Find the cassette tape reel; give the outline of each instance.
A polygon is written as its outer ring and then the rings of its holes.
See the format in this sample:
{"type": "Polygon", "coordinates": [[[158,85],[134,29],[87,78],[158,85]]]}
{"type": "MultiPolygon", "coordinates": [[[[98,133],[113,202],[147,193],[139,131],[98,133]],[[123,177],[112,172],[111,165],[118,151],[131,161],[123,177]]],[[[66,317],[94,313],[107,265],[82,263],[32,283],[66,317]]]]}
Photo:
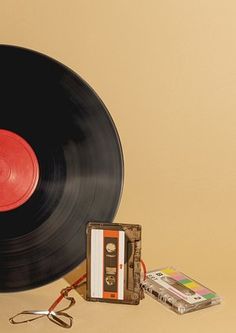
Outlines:
{"type": "Polygon", "coordinates": [[[99,301],[132,304],[138,304],[141,296],[140,280],[141,240],[141,226],[130,224],[117,224],[90,222],[87,227],[87,300],[94,301],[99,301]]]}

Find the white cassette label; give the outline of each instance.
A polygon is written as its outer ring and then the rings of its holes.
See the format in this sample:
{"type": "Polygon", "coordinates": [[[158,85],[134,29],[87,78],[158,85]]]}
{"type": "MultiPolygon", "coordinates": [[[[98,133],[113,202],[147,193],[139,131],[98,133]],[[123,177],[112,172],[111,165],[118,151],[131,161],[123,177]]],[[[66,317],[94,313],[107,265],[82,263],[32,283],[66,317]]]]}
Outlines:
{"type": "Polygon", "coordinates": [[[119,231],[119,247],[118,266],[118,298],[119,300],[123,300],[124,298],[124,256],[125,238],[125,232],[123,231],[119,231]]]}
{"type": "Polygon", "coordinates": [[[96,229],[93,229],[91,233],[91,296],[97,298],[102,298],[103,296],[103,250],[103,230],[96,229]]]}
{"type": "MultiPolygon", "coordinates": [[[[110,298],[112,293],[113,299],[122,300],[124,299],[124,268],[125,246],[125,231],[116,231],[116,237],[118,244],[117,263],[116,272],[116,286],[117,288],[115,292],[110,292],[104,291],[104,236],[110,231],[98,229],[92,229],[91,234],[91,277],[91,297],[98,298],[110,298]]],[[[112,249],[109,250],[112,251],[112,249]]]]}

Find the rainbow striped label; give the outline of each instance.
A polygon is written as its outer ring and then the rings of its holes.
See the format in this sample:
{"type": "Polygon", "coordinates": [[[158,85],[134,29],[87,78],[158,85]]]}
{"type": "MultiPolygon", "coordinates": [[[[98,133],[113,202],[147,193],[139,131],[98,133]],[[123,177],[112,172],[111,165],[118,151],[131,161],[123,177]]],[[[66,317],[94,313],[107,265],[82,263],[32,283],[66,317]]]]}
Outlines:
{"type": "Polygon", "coordinates": [[[175,270],[173,267],[168,267],[163,269],[147,273],[147,276],[157,283],[177,296],[190,304],[194,304],[208,300],[218,297],[213,291],[207,288],[195,281],[190,278],[184,274],[175,270]]]}

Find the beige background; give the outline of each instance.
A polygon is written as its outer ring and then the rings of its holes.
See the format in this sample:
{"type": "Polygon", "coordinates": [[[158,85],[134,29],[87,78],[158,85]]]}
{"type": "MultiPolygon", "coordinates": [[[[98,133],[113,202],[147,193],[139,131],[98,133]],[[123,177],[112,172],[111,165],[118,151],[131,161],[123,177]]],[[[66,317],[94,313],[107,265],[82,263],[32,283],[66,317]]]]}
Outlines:
{"type": "MultiPolygon", "coordinates": [[[[117,222],[139,223],[143,225],[143,257],[149,269],[171,264],[215,290],[225,299],[222,305],[183,316],[178,316],[148,297],[138,307],[89,303],[74,292],[78,304],[70,311],[75,318],[73,332],[178,332],[234,332],[236,321],[235,311],[236,293],[236,265],[235,261],[236,245],[236,82],[236,1],[204,0],[83,0],[39,0],[0,0],[0,43],[20,45],[43,52],[59,60],[80,74],[100,95],[114,119],[121,137],[125,158],[125,185],[121,205],[116,218],[117,222]]],[[[62,279],[50,285],[35,290],[22,293],[0,295],[0,308],[1,332],[62,332],[60,328],[43,319],[32,324],[14,327],[8,324],[8,316],[23,309],[47,307],[67,281],[62,279]]]]}

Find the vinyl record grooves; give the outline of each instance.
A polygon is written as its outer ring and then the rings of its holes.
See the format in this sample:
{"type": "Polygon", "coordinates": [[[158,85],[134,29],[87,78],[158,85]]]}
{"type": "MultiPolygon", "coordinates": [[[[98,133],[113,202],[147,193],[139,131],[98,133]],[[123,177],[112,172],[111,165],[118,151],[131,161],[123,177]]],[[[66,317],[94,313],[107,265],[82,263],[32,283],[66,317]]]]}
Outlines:
{"type": "Polygon", "coordinates": [[[85,229],[88,221],[112,221],[119,203],[123,182],[123,160],[120,142],[114,123],[104,105],[92,89],[76,74],[60,63],[44,55],[30,50],[12,46],[0,45],[0,80],[1,84],[0,97],[1,106],[0,125],[0,270],[0,292],[6,292],[30,289],[53,281],[69,272],[85,259],[85,229]]]}

